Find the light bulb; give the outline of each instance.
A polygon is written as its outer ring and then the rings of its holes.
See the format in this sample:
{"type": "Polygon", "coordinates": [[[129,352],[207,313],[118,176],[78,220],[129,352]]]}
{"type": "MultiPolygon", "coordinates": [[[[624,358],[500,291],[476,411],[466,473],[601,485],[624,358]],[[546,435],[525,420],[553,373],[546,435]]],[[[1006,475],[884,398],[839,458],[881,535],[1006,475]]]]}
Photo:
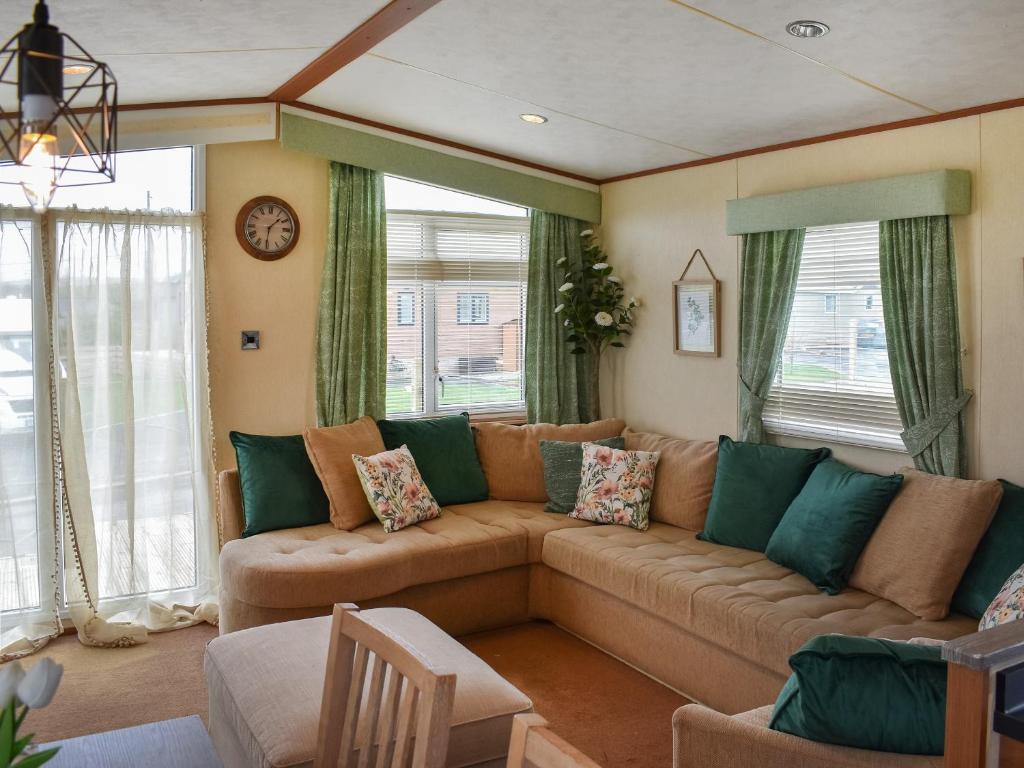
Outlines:
{"type": "Polygon", "coordinates": [[[44,213],[51,201],[56,188],[56,168],[58,156],[57,137],[50,133],[33,132],[29,126],[29,130],[22,134],[20,142],[21,184],[29,203],[37,213],[44,213]]]}

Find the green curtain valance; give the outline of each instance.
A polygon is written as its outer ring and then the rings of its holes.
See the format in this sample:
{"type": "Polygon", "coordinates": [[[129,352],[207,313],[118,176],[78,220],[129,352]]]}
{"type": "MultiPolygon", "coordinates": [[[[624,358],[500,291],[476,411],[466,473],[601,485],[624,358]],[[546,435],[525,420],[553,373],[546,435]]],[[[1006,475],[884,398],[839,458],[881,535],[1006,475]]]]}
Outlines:
{"type": "Polygon", "coordinates": [[[325,157],[335,161],[534,208],[599,224],[601,216],[601,200],[599,192],[445,153],[339,125],[283,112],[280,127],[281,143],[285,148],[325,157]]]}
{"type": "Polygon", "coordinates": [[[969,171],[948,169],[922,173],[738,199],[727,201],[727,234],[736,235],[856,222],[915,218],[928,216],[968,214],[971,209],[971,176],[969,171]]]}

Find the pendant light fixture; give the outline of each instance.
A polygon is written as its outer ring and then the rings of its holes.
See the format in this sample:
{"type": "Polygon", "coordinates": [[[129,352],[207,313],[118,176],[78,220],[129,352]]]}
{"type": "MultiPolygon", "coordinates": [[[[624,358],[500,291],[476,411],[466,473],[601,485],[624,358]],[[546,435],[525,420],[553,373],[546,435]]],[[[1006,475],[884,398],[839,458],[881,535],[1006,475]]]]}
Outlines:
{"type": "Polygon", "coordinates": [[[35,6],[33,20],[12,37],[0,51],[0,183],[20,184],[30,204],[37,212],[45,211],[58,187],[112,182],[114,178],[114,155],[116,151],[116,118],[117,84],[109,67],[93,58],[72,38],[50,23],[48,6],[41,0],[35,6]]]}

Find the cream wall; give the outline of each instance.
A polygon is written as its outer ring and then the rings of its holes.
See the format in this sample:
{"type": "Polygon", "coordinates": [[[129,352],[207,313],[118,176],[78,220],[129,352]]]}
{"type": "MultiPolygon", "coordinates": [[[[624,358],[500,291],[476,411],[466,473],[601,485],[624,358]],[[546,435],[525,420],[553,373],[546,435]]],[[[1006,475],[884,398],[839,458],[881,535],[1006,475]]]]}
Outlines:
{"type": "Polygon", "coordinates": [[[209,342],[211,395],[217,469],[234,466],[235,455],[227,436],[230,430],[264,434],[295,434],[314,420],[313,350],[317,300],[326,239],[328,161],[282,149],[275,141],[208,145],[206,153],[207,269],[209,297],[209,342]],[[300,223],[299,241],[293,251],[280,261],[262,262],[242,251],[235,236],[235,217],[244,202],[261,194],[280,197],[294,207],[300,223]],[[261,349],[253,351],[240,350],[240,330],[261,330],[261,349]]]}
{"type": "MultiPolygon", "coordinates": [[[[603,186],[602,240],[629,288],[646,302],[628,349],[611,352],[603,378],[603,408],[638,428],[653,429],[677,435],[712,439],[736,431],[736,374],[739,238],[725,236],[725,201],[729,199],[943,168],[968,169],[974,177],[974,212],[955,221],[961,300],[961,330],[966,350],[964,379],[976,395],[968,410],[971,474],[1024,481],[1024,450],[1018,436],[1024,429],[1024,411],[1018,405],[1018,391],[1024,381],[1024,268],[1024,108],[747,157],[603,186]],[[723,339],[721,359],[676,356],[672,352],[671,281],[677,279],[692,251],[699,246],[722,282],[723,339]]],[[[835,445],[836,456],[877,472],[895,469],[909,461],[905,454],[835,445]]]]}

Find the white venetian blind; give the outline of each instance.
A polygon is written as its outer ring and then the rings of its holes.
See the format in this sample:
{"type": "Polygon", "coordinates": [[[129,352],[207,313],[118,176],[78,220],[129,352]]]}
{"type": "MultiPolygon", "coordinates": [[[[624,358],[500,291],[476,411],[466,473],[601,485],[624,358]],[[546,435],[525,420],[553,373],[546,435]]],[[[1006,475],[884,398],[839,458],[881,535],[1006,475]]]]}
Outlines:
{"type": "Polygon", "coordinates": [[[902,428],[892,388],[886,344],[879,273],[879,241],[877,221],[807,229],[791,318],[784,349],[764,412],[765,427],[771,432],[866,446],[904,450],[899,435],[902,428]]]}
{"type": "Polygon", "coordinates": [[[450,410],[516,410],[524,408],[522,371],[526,277],[529,233],[528,219],[522,217],[388,212],[388,365],[387,408],[390,415],[429,413],[450,410]],[[406,322],[410,300],[414,305],[413,323],[398,323],[400,301],[406,322]]]}

